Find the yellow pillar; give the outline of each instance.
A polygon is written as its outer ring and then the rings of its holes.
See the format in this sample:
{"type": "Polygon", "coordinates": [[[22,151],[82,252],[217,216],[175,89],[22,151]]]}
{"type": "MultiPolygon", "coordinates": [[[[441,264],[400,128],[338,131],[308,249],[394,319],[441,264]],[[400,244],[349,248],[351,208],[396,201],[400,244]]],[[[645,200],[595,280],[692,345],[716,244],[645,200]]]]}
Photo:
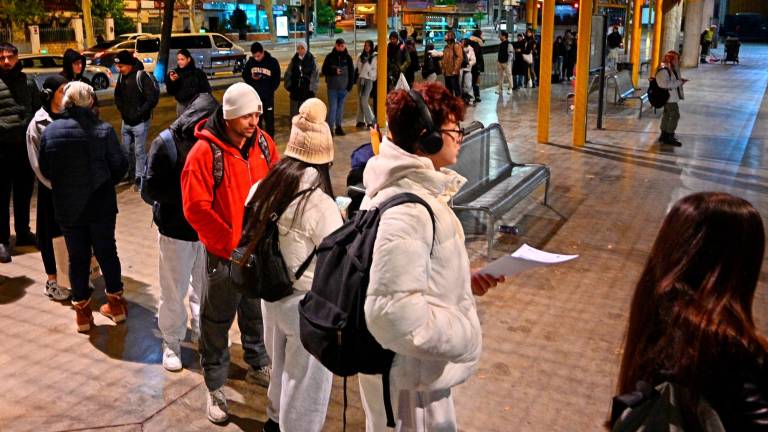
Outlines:
{"type": "Polygon", "coordinates": [[[533,9],[537,0],[526,0],[526,26],[528,27],[532,27],[533,23],[533,9]]]}
{"type": "Polygon", "coordinates": [[[532,20],[534,32],[538,29],[538,18],[539,14],[538,7],[538,0],[534,0],[533,2],[532,13],[532,20]]]}
{"type": "Polygon", "coordinates": [[[632,17],[632,29],[631,52],[630,58],[633,65],[632,73],[633,85],[637,88],[639,87],[640,59],[640,50],[642,31],[642,7],[645,1],[646,0],[634,0],[634,9],[632,17]]]}
{"type": "Polygon", "coordinates": [[[377,67],[377,98],[376,115],[378,125],[381,131],[386,125],[386,106],[387,84],[387,51],[388,37],[387,33],[389,0],[378,2],[376,9],[376,19],[378,44],[377,67]]]}
{"type": "Polygon", "coordinates": [[[86,47],[90,47],[95,45],[95,41],[93,25],[92,17],[91,12],[91,0],[82,0],[81,9],[82,7],[84,27],[85,31],[86,47]]]}
{"type": "Polygon", "coordinates": [[[552,61],[553,53],[554,31],[554,18],[555,0],[545,0],[542,15],[542,25],[540,55],[539,89],[538,94],[538,106],[537,137],[539,143],[548,143],[551,94],[552,61]]]}
{"type": "Polygon", "coordinates": [[[649,74],[653,75],[658,67],[660,62],[660,52],[661,48],[663,12],[662,8],[663,4],[663,0],[655,0],[654,17],[654,32],[652,50],[652,58],[650,66],[649,74]]]}
{"type": "Polygon", "coordinates": [[[581,0],[579,7],[578,36],[577,42],[578,44],[577,57],[576,82],[572,134],[572,145],[581,147],[585,144],[586,140],[587,112],[589,76],[589,66],[591,31],[591,26],[593,6],[593,0],[581,0]]]}

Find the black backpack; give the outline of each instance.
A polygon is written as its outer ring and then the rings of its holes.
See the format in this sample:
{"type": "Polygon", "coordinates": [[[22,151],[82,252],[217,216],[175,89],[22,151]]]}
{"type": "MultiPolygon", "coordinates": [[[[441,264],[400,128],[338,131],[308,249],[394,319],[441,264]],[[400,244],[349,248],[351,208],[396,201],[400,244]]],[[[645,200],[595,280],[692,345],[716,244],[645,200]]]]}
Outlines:
{"type": "MultiPolygon", "coordinates": [[[[279,234],[277,222],[290,203],[307,193],[313,192],[316,188],[309,188],[300,191],[289,201],[286,207],[274,212],[267,221],[264,232],[252,251],[248,250],[252,237],[248,235],[246,222],[252,213],[255,203],[252,199],[246,206],[246,210],[244,215],[243,232],[238,245],[231,254],[230,278],[234,287],[246,297],[251,298],[259,298],[268,302],[273,302],[293,294],[293,284],[279,246],[279,234]]],[[[314,257],[314,250],[300,266],[294,275],[294,280],[298,280],[303,274],[314,257]]]]}
{"type": "Polygon", "coordinates": [[[335,374],[343,377],[346,391],[346,377],[359,373],[370,374],[382,374],[387,425],[395,427],[389,392],[389,374],[394,352],[383,348],[370,333],[366,325],[364,307],[370,275],[374,245],[381,216],[388,209],[405,203],[416,203],[426,207],[432,220],[434,241],[435,216],[429,205],[420,197],[411,193],[401,193],[383,202],[379,207],[357,212],[355,217],[325,238],[317,249],[317,260],[312,287],[299,304],[301,342],[307,351],[315,357],[328,369],[335,374]]]}
{"type": "MultiPolygon", "coordinates": [[[[649,87],[647,92],[648,100],[653,107],[658,109],[663,107],[669,101],[670,95],[670,90],[659,87],[657,82],[655,78],[651,77],[649,79],[649,87]]],[[[667,69],[665,68],[661,68],[658,70],[667,69]]]]}
{"type": "Polygon", "coordinates": [[[694,412],[687,413],[684,408],[689,398],[689,393],[687,389],[673,382],[666,381],[654,387],[645,382],[641,381],[636,384],[636,391],[614,397],[611,412],[611,432],[671,431],[683,431],[692,429],[687,423],[694,420],[700,424],[694,429],[709,432],[726,432],[717,413],[704,399],[700,399],[694,412]]]}

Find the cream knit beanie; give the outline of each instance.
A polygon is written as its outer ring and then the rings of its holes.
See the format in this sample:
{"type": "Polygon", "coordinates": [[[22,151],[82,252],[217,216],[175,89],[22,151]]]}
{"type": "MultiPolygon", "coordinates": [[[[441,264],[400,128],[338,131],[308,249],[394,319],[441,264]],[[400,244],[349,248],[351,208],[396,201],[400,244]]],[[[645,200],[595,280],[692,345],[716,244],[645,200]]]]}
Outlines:
{"type": "Polygon", "coordinates": [[[259,114],[263,113],[262,102],[257,92],[248,84],[240,82],[232,85],[226,89],[223,99],[223,119],[230,120],[249,114],[258,112],[259,114]]]}
{"type": "Polygon", "coordinates": [[[325,164],[333,161],[334,155],[333,137],[326,121],[327,109],[324,103],[319,98],[310,98],[299,107],[299,114],[293,117],[291,132],[284,155],[311,164],[325,164]]]}

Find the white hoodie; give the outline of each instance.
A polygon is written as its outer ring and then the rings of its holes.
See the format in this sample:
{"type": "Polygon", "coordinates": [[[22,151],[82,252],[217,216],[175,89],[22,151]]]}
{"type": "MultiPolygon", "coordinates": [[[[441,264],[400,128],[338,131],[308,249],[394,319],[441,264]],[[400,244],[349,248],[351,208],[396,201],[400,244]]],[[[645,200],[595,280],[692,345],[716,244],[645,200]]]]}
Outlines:
{"type": "Polygon", "coordinates": [[[364,172],[364,182],[367,194],[361,208],[375,207],[398,193],[411,192],[421,197],[431,206],[436,218],[434,250],[432,224],[428,211],[418,204],[406,204],[392,208],[382,215],[373,253],[371,275],[365,306],[366,321],[369,329],[378,342],[396,353],[390,375],[395,388],[428,391],[448,389],[467,380],[473,373],[481,352],[482,335],[470,282],[470,267],[461,224],[447,203],[467,180],[450,170],[436,171],[429,159],[410,154],[384,138],[380,148],[380,154],[369,161],[364,172]]]}
{"type": "Polygon", "coordinates": [[[43,185],[51,190],[51,182],[41,173],[39,165],[39,160],[40,144],[43,132],[47,126],[51,124],[53,120],[50,115],[42,106],[35,114],[28,126],[26,134],[27,151],[31,166],[36,176],[43,185]]]}

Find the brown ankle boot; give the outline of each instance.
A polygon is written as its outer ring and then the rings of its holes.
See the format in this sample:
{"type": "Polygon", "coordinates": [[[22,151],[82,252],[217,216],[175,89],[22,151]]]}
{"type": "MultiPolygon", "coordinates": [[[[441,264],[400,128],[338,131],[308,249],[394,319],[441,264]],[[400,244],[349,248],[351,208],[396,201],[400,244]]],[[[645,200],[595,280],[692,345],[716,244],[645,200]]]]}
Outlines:
{"type": "Polygon", "coordinates": [[[123,292],[121,292],[114,294],[107,293],[107,304],[102,305],[100,309],[101,314],[111,319],[116,323],[120,323],[125,321],[127,313],[127,303],[123,297],[123,292]]]}
{"type": "Polygon", "coordinates": [[[93,323],[93,319],[92,310],[90,306],[90,298],[79,302],[72,302],[76,312],[76,318],[77,330],[82,333],[89,332],[93,323]]]}

